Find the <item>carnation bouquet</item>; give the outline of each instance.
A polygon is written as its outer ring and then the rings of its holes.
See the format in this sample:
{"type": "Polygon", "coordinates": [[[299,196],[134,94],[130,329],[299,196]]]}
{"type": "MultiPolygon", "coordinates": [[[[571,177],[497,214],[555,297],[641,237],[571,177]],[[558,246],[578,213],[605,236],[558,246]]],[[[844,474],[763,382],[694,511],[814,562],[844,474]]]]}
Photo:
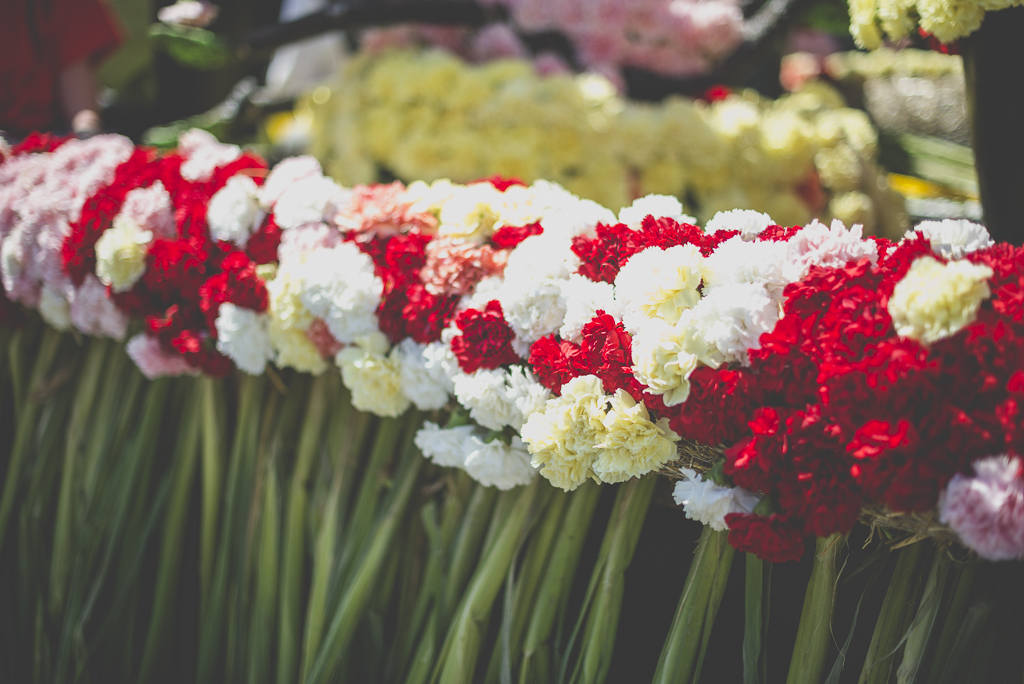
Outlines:
{"type": "Polygon", "coordinates": [[[704,527],[653,678],[660,682],[698,682],[737,551],[744,552],[744,681],[765,681],[771,567],[815,552],[787,673],[791,682],[839,681],[844,669],[870,681],[1007,676],[1019,657],[987,658],[976,647],[1018,634],[1010,618],[1021,597],[1004,562],[1024,557],[1024,476],[1021,465],[1022,253],[969,222],[925,223],[896,242],[836,222],[786,226],[749,209],[718,213],[701,228],[674,196],[648,195],[616,213],[550,182],[492,178],[463,185],[444,180],[342,188],[310,156],[286,159],[271,169],[256,156],[194,130],[173,152],[160,153],[112,135],[81,141],[35,136],[4,152],[0,165],[0,261],[4,400],[12,399],[0,509],[0,568],[6,581],[4,651],[18,673],[44,680],[155,678],[167,668],[189,681],[604,681],[611,666],[630,566],[658,483],[672,480],[675,503],[704,527]],[[864,658],[846,663],[860,605],[831,667],[833,620],[848,536],[860,520],[882,539],[854,575],[890,579],[864,658]],[[607,517],[594,513],[609,489],[607,517]]]}

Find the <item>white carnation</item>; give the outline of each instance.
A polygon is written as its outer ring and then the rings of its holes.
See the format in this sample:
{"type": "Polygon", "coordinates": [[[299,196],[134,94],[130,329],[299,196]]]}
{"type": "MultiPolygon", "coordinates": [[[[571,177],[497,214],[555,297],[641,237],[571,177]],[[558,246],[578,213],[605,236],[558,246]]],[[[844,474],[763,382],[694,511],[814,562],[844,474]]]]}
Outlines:
{"type": "Polygon", "coordinates": [[[229,241],[240,248],[244,248],[250,236],[258,229],[263,216],[256,199],[258,188],[252,179],[244,175],[235,175],[228,180],[224,187],[214,194],[208,205],[207,216],[211,237],[215,240],[229,241]]]}
{"type": "Polygon", "coordinates": [[[416,445],[424,455],[438,465],[446,467],[464,467],[466,458],[481,443],[475,437],[475,427],[470,425],[448,428],[441,428],[435,423],[427,421],[417,433],[414,439],[416,445]]]}
{"type": "Polygon", "coordinates": [[[916,233],[922,234],[930,241],[934,253],[946,258],[959,259],[973,252],[990,247],[995,244],[985,226],[966,220],[924,221],[915,226],[914,231],[908,232],[906,237],[911,237],[916,233]]]}
{"type": "Polygon", "coordinates": [[[514,399],[510,397],[507,387],[508,374],[502,369],[480,369],[471,374],[462,373],[453,379],[455,396],[461,405],[470,411],[471,417],[480,425],[492,430],[499,430],[515,421],[518,413],[514,399]]]}
{"type": "Polygon", "coordinates": [[[59,331],[65,331],[69,329],[71,324],[69,303],[61,293],[45,284],[42,289],[39,304],[39,312],[44,321],[59,331]]]}
{"type": "Polygon", "coordinates": [[[673,497],[677,505],[682,506],[687,517],[709,526],[716,531],[726,531],[725,516],[731,513],[751,513],[760,500],[760,496],[739,487],[731,488],[723,487],[710,480],[706,480],[692,469],[681,468],[680,472],[687,478],[676,482],[673,497]]]}
{"type": "Polygon", "coordinates": [[[615,300],[615,291],[612,283],[596,282],[578,274],[572,274],[567,281],[561,281],[561,290],[565,305],[565,313],[562,325],[557,334],[564,340],[569,340],[577,343],[581,342],[581,332],[584,326],[591,322],[599,309],[616,318],[620,318],[620,310],[615,300]]]}
{"type": "Polygon", "coordinates": [[[760,348],[759,338],[763,333],[773,329],[780,316],[778,303],[770,296],[765,288],[756,284],[730,284],[716,288],[707,294],[693,310],[694,319],[700,330],[701,335],[709,347],[717,352],[717,356],[724,362],[737,361],[749,365],[748,350],[760,348]]]}
{"type": "Polygon", "coordinates": [[[700,297],[698,290],[703,280],[704,261],[697,246],[687,244],[670,247],[667,251],[653,246],[632,256],[620,270],[615,281],[615,300],[623,316],[623,323],[630,332],[637,330],[649,319],[659,318],[671,325],[678,321],[683,311],[696,305],[700,297]]]}
{"type": "Polygon", "coordinates": [[[522,357],[528,356],[529,346],[540,338],[557,331],[563,324],[566,308],[560,280],[546,279],[532,282],[516,281],[506,282],[499,292],[498,300],[501,304],[504,317],[516,336],[512,344],[514,350],[522,357]]]}
{"type": "Polygon", "coordinates": [[[103,284],[111,287],[117,293],[129,291],[145,272],[145,262],[149,244],[153,238],[153,232],[142,229],[131,221],[125,219],[119,214],[114,220],[112,226],[102,234],[95,244],[96,264],[96,274],[103,284]]]}
{"type": "Polygon", "coordinates": [[[357,346],[344,349],[338,353],[335,360],[341,371],[344,384],[350,390],[352,405],[360,411],[369,412],[382,417],[398,417],[408,409],[410,402],[402,390],[402,380],[397,365],[393,360],[378,353],[378,349],[371,344],[366,348],[357,346]]]}
{"type": "Polygon", "coordinates": [[[784,271],[787,249],[786,243],[777,242],[744,242],[741,236],[735,236],[719,245],[715,250],[704,262],[706,269],[704,279],[706,292],[726,284],[757,284],[766,288],[770,296],[781,302],[783,290],[790,282],[786,277],[784,271]]]}
{"type": "Polygon", "coordinates": [[[522,366],[512,366],[508,374],[507,379],[508,386],[507,391],[508,397],[516,409],[509,424],[518,431],[533,412],[543,411],[546,402],[553,397],[551,391],[541,384],[528,369],[522,366]]]}
{"type": "Polygon", "coordinates": [[[815,220],[796,233],[787,243],[786,276],[792,283],[803,278],[812,266],[820,266],[830,268],[843,267],[847,262],[867,258],[874,262],[878,260],[877,245],[872,241],[862,239],[862,225],[854,225],[849,231],[839,220],[833,220],[829,228],[815,220]]]}
{"type": "Polygon", "coordinates": [[[424,366],[431,375],[439,378],[444,377],[443,388],[450,394],[454,393],[453,378],[462,373],[457,359],[450,348],[451,335],[445,340],[445,332],[452,329],[457,335],[458,331],[457,327],[453,327],[442,331],[442,339],[428,344],[423,351],[424,366]]]}
{"type": "Polygon", "coordinates": [[[450,381],[445,368],[432,357],[428,358],[425,353],[428,349],[427,345],[420,344],[407,337],[392,352],[393,359],[398,362],[403,392],[420,410],[434,410],[442,407],[448,402],[450,381]]]}
{"type": "Polygon", "coordinates": [[[283,230],[295,228],[307,223],[314,223],[328,218],[334,206],[341,204],[344,200],[344,191],[332,179],[322,176],[308,176],[292,184],[281,194],[274,208],[275,221],[283,230]]]}
{"type": "Polygon", "coordinates": [[[70,319],[75,328],[86,335],[110,337],[122,341],[127,333],[128,316],[120,310],[108,295],[105,287],[93,274],[87,274],[82,286],[74,290],[70,311],[70,319]]]}
{"type": "Polygon", "coordinates": [[[544,229],[543,235],[568,239],[583,234],[591,234],[598,223],[612,225],[616,223],[616,215],[608,209],[590,200],[581,200],[573,196],[543,216],[540,222],[544,229]]]}
{"type": "Polygon", "coordinates": [[[695,218],[684,213],[682,205],[677,198],[673,196],[652,194],[636,199],[631,206],[620,210],[618,219],[619,223],[625,224],[634,230],[640,230],[643,220],[649,215],[655,218],[670,218],[678,222],[692,224],[696,222],[695,218]]]}
{"type": "Polygon", "coordinates": [[[210,179],[216,169],[229,163],[240,157],[242,153],[241,148],[235,145],[222,144],[209,132],[199,129],[191,129],[179,137],[178,144],[178,152],[186,158],[180,168],[181,176],[186,180],[192,182],[204,182],[210,179]]]}
{"type": "Polygon", "coordinates": [[[319,163],[314,157],[306,155],[287,158],[278,163],[271,171],[262,186],[258,189],[257,198],[262,208],[268,211],[272,209],[279,199],[290,186],[299,181],[311,177],[322,177],[322,169],[319,163]]]}
{"type": "Polygon", "coordinates": [[[308,255],[302,268],[302,290],[300,296],[303,304],[312,315],[323,319],[334,337],[343,344],[351,344],[356,338],[370,334],[378,329],[375,312],[381,298],[383,283],[375,274],[372,260],[352,243],[343,243],[337,247],[315,251],[308,255]]]}
{"type": "Polygon", "coordinates": [[[739,231],[741,238],[748,241],[752,240],[769,226],[774,225],[774,221],[769,215],[751,210],[735,209],[728,211],[716,213],[712,219],[708,221],[705,227],[705,232],[711,234],[721,231],[739,231]]]}
{"type": "Polygon", "coordinates": [[[238,368],[250,375],[260,375],[265,371],[267,362],[274,358],[275,352],[269,335],[267,315],[229,303],[222,303],[215,324],[217,335],[217,350],[232,360],[238,368]]]}
{"type": "Polygon", "coordinates": [[[537,472],[531,465],[531,457],[525,446],[519,437],[512,437],[511,444],[507,445],[498,438],[486,443],[479,443],[478,447],[469,454],[465,461],[465,468],[472,478],[486,486],[494,486],[501,490],[507,490],[517,486],[529,484],[537,472]]]}

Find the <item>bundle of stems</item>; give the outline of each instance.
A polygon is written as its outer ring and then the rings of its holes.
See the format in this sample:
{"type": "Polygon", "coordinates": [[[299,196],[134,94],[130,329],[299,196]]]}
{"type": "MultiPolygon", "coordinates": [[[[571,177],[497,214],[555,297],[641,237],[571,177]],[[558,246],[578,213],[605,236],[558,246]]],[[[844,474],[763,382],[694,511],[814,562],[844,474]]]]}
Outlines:
{"type": "MultiPolygon", "coordinates": [[[[623,650],[622,607],[630,598],[630,571],[657,485],[654,474],[610,487],[588,482],[567,494],[540,480],[505,492],[482,486],[460,470],[441,468],[423,460],[412,439],[424,419],[445,423],[446,411],[381,419],[355,410],[338,373],[314,377],[286,371],[257,377],[144,379],[117,342],[62,335],[32,319],[20,330],[0,329],[0,473],[0,660],[13,681],[42,683],[91,681],[300,682],[368,681],[388,683],[603,683],[623,650]]],[[[664,641],[661,656],[633,679],[663,683],[714,681],[723,670],[709,659],[726,596],[742,595],[742,649],[736,653],[744,683],[885,684],[1019,681],[1023,655],[1013,647],[1024,635],[1016,617],[1024,600],[1017,564],[983,564],[933,540],[872,539],[862,550],[838,537],[817,540],[810,564],[775,567],[748,555],[740,565],[725,533],[702,530],[670,625],[640,625],[646,640],[664,641]],[[769,618],[788,609],[800,612],[794,639],[769,628],[769,618]],[[770,590],[774,578],[802,572],[803,599],[770,590]]]]}

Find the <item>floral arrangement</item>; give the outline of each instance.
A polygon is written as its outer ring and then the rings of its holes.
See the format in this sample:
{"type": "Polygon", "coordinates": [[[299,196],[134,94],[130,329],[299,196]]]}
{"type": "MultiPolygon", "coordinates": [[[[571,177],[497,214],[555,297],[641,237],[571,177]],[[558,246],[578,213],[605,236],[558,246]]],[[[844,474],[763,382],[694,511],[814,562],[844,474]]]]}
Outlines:
{"type": "Polygon", "coordinates": [[[997,0],[978,2],[952,2],[948,0],[918,0],[914,2],[885,2],[877,0],[850,0],[849,7],[851,24],[850,31],[858,46],[870,50],[880,48],[884,35],[894,42],[907,37],[918,25],[921,31],[931,35],[943,44],[948,44],[971,34],[980,27],[986,13],[1021,5],[1020,0],[997,0]]]}
{"type": "Polygon", "coordinates": [[[820,83],[773,101],[749,91],[730,95],[710,104],[675,97],[655,105],[619,99],[611,82],[597,75],[538,74],[528,61],[505,59],[472,66],[445,51],[403,51],[358,54],[344,69],[332,91],[320,91],[302,107],[313,107],[312,151],[332,177],[347,186],[395,177],[407,183],[447,178],[462,182],[497,175],[555,182],[580,196],[616,210],[649,193],[691,198],[693,212],[703,221],[721,211],[743,208],[766,212],[784,224],[800,225],[815,217],[834,218],[892,236],[903,235],[905,218],[885,188],[884,175],[876,168],[877,136],[864,112],[845,108],[839,95],[820,83]]]}
{"type": "MultiPolygon", "coordinates": [[[[670,76],[686,77],[710,71],[718,61],[732,52],[742,41],[743,17],[740,4],[734,0],[700,0],[694,1],[648,0],[629,2],[621,0],[559,0],[553,3],[534,0],[490,0],[484,4],[506,8],[510,22],[491,24],[475,32],[454,28],[414,25],[366,31],[363,45],[375,51],[384,46],[409,46],[417,42],[447,49],[479,62],[497,58],[526,58],[530,52],[520,35],[558,32],[569,39],[575,60],[587,71],[604,74],[617,81],[621,80],[620,67],[635,67],[670,76]]],[[[553,52],[545,52],[538,57],[538,66],[543,69],[568,70],[568,65],[553,52]]]]}
{"type": "Polygon", "coordinates": [[[309,156],[285,160],[270,171],[258,157],[193,130],[173,153],[161,154],[110,134],[85,141],[35,138],[7,151],[0,167],[0,267],[7,312],[12,301],[37,310],[52,327],[119,339],[142,326],[128,341],[127,352],[146,376],[264,374],[271,365],[320,376],[336,366],[357,410],[394,419],[414,407],[434,414],[416,433],[415,445],[438,465],[461,468],[481,484],[507,490],[531,483],[538,474],[558,488],[572,491],[589,480],[615,484],[659,472],[677,478],[676,497],[690,516],[728,534],[731,545],[772,561],[798,559],[806,537],[847,533],[864,512],[878,509],[936,517],[979,555],[993,560],[1024,557],[1021,390],[1024,262],[1020,248],[993,243],[982,226],[962,221],[923,224],[896,243],[838,223],[783,227],[766,214],[743,210],[718,213],[701,230],[674,197],[649,195],[616,213],[551,183],[493,179],[462,185],[442,181],[341,188],[309,156]],[[688,443],[710,447],[711,458],[685,460],[688,443]]]}

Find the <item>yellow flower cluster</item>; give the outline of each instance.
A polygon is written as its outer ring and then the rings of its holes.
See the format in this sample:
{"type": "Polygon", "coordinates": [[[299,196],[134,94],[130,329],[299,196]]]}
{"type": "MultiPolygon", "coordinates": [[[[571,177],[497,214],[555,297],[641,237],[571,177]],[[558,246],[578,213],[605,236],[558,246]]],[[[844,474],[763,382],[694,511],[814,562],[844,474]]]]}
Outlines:
{"type": "Polygon", "coordinates": [[[589,477],[610,483],[619,482],[651,472],[674,458],[678,436],[670,430],[665,419],[653,423],[644,404],[635,402],[624,390],[618,390],[614,396],[605,396],[600,378],[592,375],[573,378],[563,386],[561,396],[547,401],[544,410],[532,414],[522,428],[522,439],[533,457],[532,465],[554,485],[567,491],[575,489],[589,477]]]}
{"type": "Polygon", "coordinates": [[[948,75],[963,75],[963,61],[959,56],[945,54],[930,50],[922,50],[909,48],[898,50],[883,47],[871,52],[853,51],[835,53],[826,57],[826,67],[829,74],[838,80],[844,80],[855,76],[865,80],[890,76],[901,76],[937,78],[948,75]]]}
{"type": "Polygon", "coordinates": [[[949,43],[975,32],[980,26],[986,11],[995,11],[1024,4],[1024,0],[849,0],[851,34],[859,47],[871,50],[880,48],[884,34],[891,40],[896,41],[906,38],[917,25],[944,43],[949,43]]]}
{"type": "Polygon", "coordinates": [[[994,274],[991,268],[966,261],[954,261],[944,264],[929,256],[924,256],[915,261],[905,276],[896,286],[888,304],[888,309],[898,334],[930,344],[951,336],[975,320],[981,303],[991,295],[986,281],[994,274]]]}
{"type": "MultiPolygon", "coordinates": [[[[862,160],[875,158],[877,135],[864,113],[844,107],[840,95],[826,86],[817,83],[796,94],[769,101],[748,90],[710,105],[676,96],[656,105],[623,100],[608,81],[593,75],[538,75],[527,61],[501,60],[472,66],[445,52],[403,50],[374,55],[360,54],[348,63],[331,92],[320,90],[300,106],[313,108],[312,150],[332,176],[347,187],[393,176],[406,182],[444,178],[465,182],[494,175],[555,181],[576,194],[613,209],[629,205],[634,198],[652,193],[692,198],[688,203],[704,221],[719,211],[738,208],[757,209],[788,225],[803,224],[814,216],[832,218],[817,202],[827,204],[828,196],[807,202],[806,190],[820,151],[843,146],[862,160]]],[[[859,165],[853,175],[862,184],[859,165]]],[[[856,191],[845,183],[841,192],[856,191]]]]}

